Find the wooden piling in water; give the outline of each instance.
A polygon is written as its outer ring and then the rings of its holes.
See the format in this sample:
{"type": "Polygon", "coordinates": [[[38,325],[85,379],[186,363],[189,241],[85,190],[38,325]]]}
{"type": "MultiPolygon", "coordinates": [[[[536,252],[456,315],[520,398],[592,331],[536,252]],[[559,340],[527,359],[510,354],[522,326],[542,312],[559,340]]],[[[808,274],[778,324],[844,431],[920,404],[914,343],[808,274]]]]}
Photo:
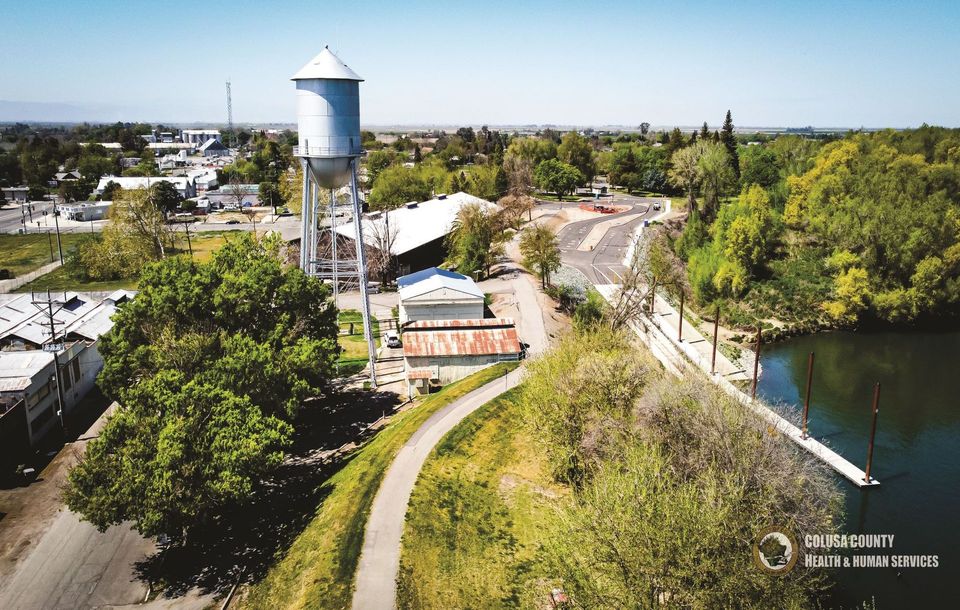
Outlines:
{"type": "Polygon", "coordinates": [[[755,358],[751,391],[751,398],[755,400],[758,381],[759,364],[761,347],[762,333],[761,325],[758,325],[756,339],[755,358]]]}
{"type": "Polygon", "coordinates": [[[807,438],[808,416],[810,402],[812,382],[812,377],[815,353],[810,351],[808,359],[808,367],[805,398],[803,414],[802,438],[807,438]]]}
{"type": "Polygon", "coordinates": [[[878,410],[880,387],[880,382],[875,383],[872,410],[872,418],[867,457],[866,466],[864,473],[864,482],[869,484],[871,481],[870,473],[872,464],[876,427],[878,415],[878,410]]]}

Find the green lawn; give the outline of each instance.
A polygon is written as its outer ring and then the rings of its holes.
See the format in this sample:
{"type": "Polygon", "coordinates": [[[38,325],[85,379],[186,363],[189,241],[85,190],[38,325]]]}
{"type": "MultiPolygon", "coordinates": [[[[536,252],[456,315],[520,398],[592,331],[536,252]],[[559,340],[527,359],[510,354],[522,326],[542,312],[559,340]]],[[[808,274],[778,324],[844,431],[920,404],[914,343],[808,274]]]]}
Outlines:
{"type": "Polygon", "coordinates": [[[398,590],[398,608],[415,609],[545,607],[543,594],[550,571],[541,564],[539,552],[543,532],[553,515],[553,505],[569,492],[552,482],[544,457],[526,429],[520,424],[519,388],[498,397],[463,421],[442,440],[425,464],[412,495],[405,525],[398,590]]]}
{"type": "Polygon", "coordinates": [[[121,289],[136,289],[137,280],[133,279],[125,279],[102,281],[83,281],[70,276],[67,270],[62,266],[53,271],[38,278],[18,288],[16,292],[44,291],[48,289],[52,291],[72,291],[87,292],[110,291],[121,289]]]}
{"type": "MultiPolygon", "coordinates": [[[[102,281],[87,281],[71,277],[68,271],[61,267],[19,288],[16,292],[25,292],[47,290],[71,290],[83,292],[110,291],[118,289],[136,289],[137,280],[132,278],[102,281]]],[[[209,261],[214,251],[223,245],[231,232],[206,232],[198,234],[191,234],[191,242],[194,259],[200,262],[209,261]]],[[[184,234],[179,234],[180,239],[176,242],[178,254],[189,255],[188,245],[184,234]]],[[[63,247],[65,252],[69,250],[66,240],[63,247]]],[[[80,238],[75,234],[70,234],[69,238],[80,238]]],[[[49,250],[47,250],[47,259],[49,259],[49,250]]],[[[71,247],[76,241],[70,242],[71,247]]]]}
{"type": "Polygon", "coordinates": [[[322,484],[324,500],[316,509],[315,517],[261,581],[252,587],[243,599],[243,606],[253,608],[278,609],[287,608],[340,609],[349,607],[354,585],[353,580],[362,544],[365,526],[373,499],[388,467],[399,450],[431,415],[454,400],[517,367],[516,363],[507,363],[485,369],[426,398],[414,408],[399,415],[364,445],[347,458],[347,464],[322,484]]]}
{"type": "MultiPolygon", "coordinates": [[[[344,377],[362,371],[368,360],[368,347],[363,335],[362,313],[356,310],[342,310],[339,314],[338,322],[342,333],[349,333],[350,323],[353,323],[353,334],[341,334],[338,339],[343,351],[337,363],[339,374],[344,377]]],[[[375,346],[380,347],[380,335],[379,322],[373,318],[372,324],[375,346]]]]}
{"type": "MultiPolygon", "coordinates": [[[[54,260],[59,260],[56,235],[49,237],[45,234],[9,235],[0,235],[0,269],[7,269],[15,276],[21,276],[51,262],[50,243],[52,243],[54,260]]],[[[65,233],[60,235],[62,246],[65,254],[71,250],[83,235],[76,233],[65,233]]]]}

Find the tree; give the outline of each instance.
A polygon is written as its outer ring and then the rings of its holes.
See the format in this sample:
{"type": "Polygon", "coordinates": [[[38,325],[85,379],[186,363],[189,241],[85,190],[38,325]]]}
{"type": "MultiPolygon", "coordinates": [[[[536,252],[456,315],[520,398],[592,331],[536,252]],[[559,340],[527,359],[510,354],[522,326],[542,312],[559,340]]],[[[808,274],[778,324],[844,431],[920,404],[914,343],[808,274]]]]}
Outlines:
{"type": "Polygon", "coordinates": [[[365,163],[367,171],[367,179],[369,184],[374,185],[377,178],[386,168],[399,164],[400,156],[394,149],[384,149],[368,153],[365,163]]]}
{"type": "Polygon", "coordinates": [[[500,209],[499,213],[502,220],[501,225],[505,228],[519,229],[526,214],[530,221],[531,212],[535,206],[535,200],[528,195],[519,196],[511,195],[507,195],[498,202],[500,209]]]}
{"type": "Polygon", "coordinates": [[[152,253],[151,260],[163,258],[173,243],[172,230],[166,220],[166,213],[159,208],[150,189],[134,189],[120,190],[110,209],[111,225],[120,241],[131,239],[138,241],[148,247],[152,253]]]}
{"type": "Polygon", "coordinates": [[[705,143],[701,140],[694,144],[676,151],[671,158],[671,166],[667,174],[669,182],[678,188],[685,190],[687,194],[688,206],[691,215],[696,216],[699,212],[696,199],[696,193],[701,183],[702,175],[699,161],[705,147],[705,143]]]}
{"type": "Polygon", "coordinates": [[[165,216],[177,210],[184,199],[178,192],[175,186],[171,183],[165,180],[156,182],[149,187],[149,196],[153,205],[165,216]]]}
{"type": "Polygon", "coordinates": [[[432,195],[432,189],[431,184],[423,173],[417,169],[400,166],[392,166],[383,170],[377,177],[372,187],[369,198],[372,209],[393,209],[411,201],[424,201],[430,199],[432,195]]]}
{"type": "Polygon", "coordinates": [[[540,163],[535,170],[534,177],[538,187],[545,191],[556,193],[560,199],[574,190],[577,185],[584,183],[584,176],[578,169],[557,159],[549,159],[540,163]]]}
{"type": "Polygon", "coordinates": [[[98,347],[105,361],[97,385],[120,406],[69,477],[67,504],[101,530],[129,519],[144,536],[167,534],[182,542],[190,530],[249,501],[260,480],[278,465],[289,442],[299,408],[305,399],[327,392],[333,364],[338,354],[336,316],[327,285],[281,262],[279,238],[257,239],[246,233],[231,239],[205,264],[175,256],[144,268],[137,298],[118,310],[112,330],[102,337],[98,347]]]}
{"type": "Polygon", "coordinates": [[[105,201],[114,201],[118,196],[118,194],[122,189],[119,184],[111,180],[105,186],[101,195],[100,195],[99,199],[105,201]]]}
{"type": "Polygon", "coordinates": [[[661,226],[643,232],[635,245],[629,267],[624,275],[608,316],[608,322],[613,328],[618,329],[639,318],[648,307],[649,299],[660,291],[670,292],[677,294],[687,291],[683,265],[672,249],[665,231],[661,226]]]}
{"type": "Polygon", "coordinates": [[[455,264],[458,271],[468,276],[477,271],[483,271],[489,276],[491,266],[502,256],[503,248],[500,242],[502,235],[496,213],[478,203],[470,203],[460,209],[451,231],[446,238],[450,260],[455,264]]]}
{"type": "Polygon", "coordinates": [[[697,161],[701,183],[703,188],[705,204],[703,211],[706,218],[713,219],[719,209],[720,200],[736,183],[736,178],[731,166],[730,158],[724,146],[718,143],[708,143],[703,145],[701,153],[697,161]]]}
{"type": "Polygon", "coordinates": [[[592,181],[596,168],[593,149],[588,140],[575,131],[571,131],[566,133],[557,149],[557,158],[563,162],[576,168],[583,177],[579,184],[586,184],[592,181]]]}
{"type": "Polygon", "coordinates": [[[418,163],[422,162],[423,158],[421,148],[419,142],[415,146],[413,159],[414,163],[418,163]]]}
{"type": "Polygon", "coordinates": [[[507,152],[504,157],[503,164],[503,170],[506,175],[508,186],[508,193],[515,197],[519,197],[529,195],[533,186],[533,166],[531,161],[513,153],[507,152]]]}
{"type": "Polygon", "coordinates": [[[780,181],[780,169],[777,156],[770,148],[760,145],[746,146],[739,156],[740,184],[745,188],[755,183],[767,190],[780,181]]]}
{"type": "Polygon", "coordinates": [[[258,198],[261,205],[265,205],[273,207],[275,212],[277,207],[282,200],[281,197],[280,190],[275,182],[269,181],[264,181],[259,184],[258,189],[258,198]]]}
{"type": "Polygon", "coordinates": [[[726,149],[729,157],[731,169],[733,172],[736,180],[740,180],[740,171],[736,137],[734,133],[734,127],[730,110],[728,110],[720,133],[720,140],[726,149]]]}
{"type": "Polygon", "coordinates": [[[548,226],[538,224],[522,232],[519,246],[523,257],[523,264],[527,267],[535,270],[541,281],[542,288],[546,288],[550,283],[550,275],[561,267],[561,254],[555,233],[548,226]]]}

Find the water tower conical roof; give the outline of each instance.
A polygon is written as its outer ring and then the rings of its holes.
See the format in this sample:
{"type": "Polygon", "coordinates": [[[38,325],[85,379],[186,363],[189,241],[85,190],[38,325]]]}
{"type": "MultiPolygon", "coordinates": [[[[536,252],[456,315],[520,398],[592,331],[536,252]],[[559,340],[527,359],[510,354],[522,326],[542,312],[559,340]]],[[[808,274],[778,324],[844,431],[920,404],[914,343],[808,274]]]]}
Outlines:
{"type": "Polygon", "coordinates": [[[321,52],[292,76],[290,80],[325,79],[363,81],[363,79],[353,71],[325,46],[321,52]]]}

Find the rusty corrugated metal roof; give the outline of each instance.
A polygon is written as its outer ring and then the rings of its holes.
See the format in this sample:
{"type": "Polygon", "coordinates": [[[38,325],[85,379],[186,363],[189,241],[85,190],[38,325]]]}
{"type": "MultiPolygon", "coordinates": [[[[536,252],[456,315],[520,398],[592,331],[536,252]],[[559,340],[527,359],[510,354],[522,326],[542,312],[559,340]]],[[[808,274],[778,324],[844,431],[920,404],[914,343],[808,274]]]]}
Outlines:
{"type": "Polygon", "coordinates": [[[432,370],[428,369],[413,369],[407,372],[407,378],[411,380],[418,379],[431,379],[435,376],[432,370]]]}
{"type": "Polygon", "coordinates": [[[417,321],[406,328],[403,337],[404,357],[443,356],[472,356],[502,354],[518,354],[520,350],[519,340],[513,321],[509,319],[488,319],[484,320],[439,320],[417,321]]]}

